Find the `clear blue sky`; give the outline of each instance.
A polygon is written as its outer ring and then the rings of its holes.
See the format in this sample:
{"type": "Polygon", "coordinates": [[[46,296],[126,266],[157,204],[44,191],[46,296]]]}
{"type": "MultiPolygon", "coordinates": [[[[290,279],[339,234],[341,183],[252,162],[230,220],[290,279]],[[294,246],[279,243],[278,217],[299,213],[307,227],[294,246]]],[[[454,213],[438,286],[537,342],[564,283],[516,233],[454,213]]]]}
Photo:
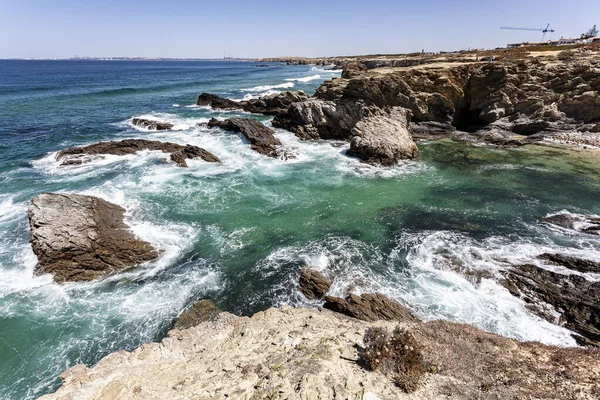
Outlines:
{"type": "Polygon", "coordinates": [[[415,0],[411,1],[393,0],[305,0],[301,1],[287,0],[170,0],[0,0],[0,58],[16,57],[127,56],[171,57],[222,57],[225,51],[233,56],[256,57],[293,55],[304,56],[321,56],[428,51],[448,50],[479,47],[494,48],[510,42],[541,40],[541,33],[499,30],[500,26],[544,27],[549,21],[555,30],[553,38],[578,36],[596,23],[600,24],[600,0],[495,0],[415,0]]]}

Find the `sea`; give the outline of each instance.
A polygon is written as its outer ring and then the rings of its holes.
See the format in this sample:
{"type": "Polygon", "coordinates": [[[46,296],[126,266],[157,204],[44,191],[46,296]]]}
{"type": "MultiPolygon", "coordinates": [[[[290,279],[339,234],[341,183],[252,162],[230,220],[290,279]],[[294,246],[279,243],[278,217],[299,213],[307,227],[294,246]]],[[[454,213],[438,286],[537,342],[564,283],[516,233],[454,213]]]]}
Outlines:
{"type": "MultiPolygon", "coordinates": [[[[442,319],[466,323],[508,337],[564,346],[576,345],[568,330],[538,317],[498,283],[504,270],[525,263],[543,264],[535,257],[544,252],[559,252],[600,261],[600,237],[560,229],[540,222],[545,215],[562,212],[600,214],[600,160],[593,152],[534,146],[508,150],[446,141],[420,143],[420,158],[390,167],[373,167],[345,154],[350,144],[340,141],[301,141],[290,132],[274,129],[292,159],[271,159],[251,150],[248,142],[238,134],[202,126],[211,118],[252,117],[271,127],[272,118],[238,111],[222,111],[194,105],[203,91],[240,101],[286,90],[303,90],[310,95],[325,81],[341,75],[323,67],[224,61],[108,61],[100,60],[36,61],[0,60],[0,399],[34,399],[60,387],[59,374],[78,363],[92,366],[107,354],[164,338],[180,312],[199,299],[212,299],[221,310],[244,316],[280,305],[318,307],[321,303],[304,299],[296,282],[304,265],[323,272],[333,281],[330,294],[380,292],[404,304],[425,320],[442,319]],[[37,260],[30,246],[27,210],[31,198],[42,192],[67,192],[97,196],[124,207],[131,231],[163,252],[158,260],[95,282],[55,284],[51,276],[33,274],[37,260]],[[129,137],[197,145],[220,157],[222,165],[191,159],[188,168],[179,168],[160,152],[145,151],[134,155],[109,157],[78,166],[61,167],[54,157],[60,149],[129,137]],[[174,123],[172,130],[156,132],[132,126],[133,116],[174,123]]],[[[563,273],[578,273],[560,267],[543,265],[563,273]]]]}

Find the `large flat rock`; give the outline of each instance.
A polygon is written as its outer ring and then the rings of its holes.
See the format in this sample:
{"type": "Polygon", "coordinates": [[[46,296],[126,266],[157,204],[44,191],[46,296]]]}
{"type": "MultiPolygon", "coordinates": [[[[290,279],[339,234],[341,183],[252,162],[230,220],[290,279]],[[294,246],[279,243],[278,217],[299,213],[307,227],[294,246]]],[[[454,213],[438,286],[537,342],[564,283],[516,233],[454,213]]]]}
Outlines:
{"type": "Polygon", "coordinates": [[[282,144],[274,135],[274,131],[264,125],[259,121],[253,119],[239,118],[233,118],[222,121],[212,118],[207,125],[210,127],[218,127],[222,129],[235,132],[239,132],[246,137],[251,144],[252,149],[264,155],[275,158],[279,157],[280,153],[278,148],[282,144]]]}
{"type": "Polygon", "coordinates": [[[157,258],[160,254],[148,243],[136,238],[123,221],[125,210],[121,207],[96,197],[72,194],[43,193],[33,198],[28,211],[31,237],[30,241],[38,260],[35,270],[37,274],[52,273],[56,282],[96,280],[103,278],[110,274],[157,258]]]}

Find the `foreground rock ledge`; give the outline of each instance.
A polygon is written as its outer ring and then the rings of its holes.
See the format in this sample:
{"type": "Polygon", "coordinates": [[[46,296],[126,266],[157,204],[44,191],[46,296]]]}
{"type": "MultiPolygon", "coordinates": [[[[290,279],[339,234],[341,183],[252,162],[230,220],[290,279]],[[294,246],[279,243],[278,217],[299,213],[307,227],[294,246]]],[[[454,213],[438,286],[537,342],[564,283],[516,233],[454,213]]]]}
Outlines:
{"type": "Polygon", "coordinates": [[[183,331],[173,330],[162,342],[146,344],[132,352],[120,351],[103,358],[95,367],[75,366],[62,374],[63,385],[56,393],[44,396],[42,400],[91,399],[241,399],[261,398],[300,399],[438,399],[596,399],[600,374],[600,350],[564,349],[533,343],[523,343],[481,331],[471,326],[443,321],[401,323],[422,346],[424,357],[439,367],[437,374],[426,374],[422,387],[410,395],[405,394],[386,377],[377,372],[367,372],[356,361],[359,357],[357,347],[363,346],[362,337],[368,326],[380,326],[392,330],[398,322],[362,322],[325,310],[280,308],[258,313],[250,318],[223,313],[217,319],[183,331]]]}
{"type": "Polygon", "coordinates": [[[140,151],[148,150],[161,151],[165,153],[170,153],[170,159],[180,167],[187,167],[186,159],[194,159],[199,158],[207,162],[221,162],[219,158],[213,154],[199,147],[191,145],[182,145],[174,143],[139,139],[128,139],[120,141],[101,142],[87,146],[68,148],[57,153],[56,160],[63,160],[60,166],[75,165],[79,165],[91,161],[96,157],[109,154],[114,155],[123,155],[134,154],[140,151]]]}
{"type": "Polygon", "coordinates": [[[52,273],[56,282],[77,281],[86,281],[103,278],[110,274],[126,268],[156,259],[160,255],[149,243],[136,239],[123,220],[125,210],[121,207],[96,197],[72,194],[43,193],[33,198],[28,211],[32,247],[39,260],[35,268],[37,274],[52,273]]]}

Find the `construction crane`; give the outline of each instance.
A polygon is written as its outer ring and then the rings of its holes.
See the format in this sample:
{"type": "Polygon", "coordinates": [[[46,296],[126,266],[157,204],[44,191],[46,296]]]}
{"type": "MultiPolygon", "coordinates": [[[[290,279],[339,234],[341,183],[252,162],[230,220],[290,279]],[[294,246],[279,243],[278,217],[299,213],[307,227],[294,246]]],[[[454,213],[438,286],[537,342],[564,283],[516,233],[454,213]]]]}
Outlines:
{"type": "Polygon", "coordinates": [[[545,42],[545,37],[548,32],[552,33],[556,31],[555,30],[550,28],[550,24],[548,23],[546,27],[547,28],[534,28],[514,27],[502,27],[499,29],[510,30],[517,30],[530,31],[534,31],[543,32],[541,42],[545,42]]]}

